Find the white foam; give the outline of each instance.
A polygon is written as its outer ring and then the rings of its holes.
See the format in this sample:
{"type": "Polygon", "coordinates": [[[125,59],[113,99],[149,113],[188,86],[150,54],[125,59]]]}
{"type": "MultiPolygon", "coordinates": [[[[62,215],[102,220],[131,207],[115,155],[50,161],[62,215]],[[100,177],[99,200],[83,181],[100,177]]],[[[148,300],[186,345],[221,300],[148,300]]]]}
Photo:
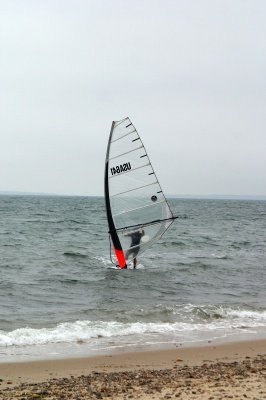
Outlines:
{"type": "Polygon", "coordinates": [[[125,323],[125,324],[113,321],[106,322],[100,321],[77,321],[72,323],[62,323],[53,328],[34,329],[29,327],[17,329],[11,332],[0,331],[0,346],[29,345],[54,343],[67,342],[88,341],[92,339],[105,338],[141,334],[152,332],[161,333],[170,332],[177,328],[176,324],[152,323],[125,323]]]}
{"type": "MultiPolygon", "coordinates": [[[[220,332],[224,332],[229,334],[236,331],[242,332],[253,329],[257,327],[264,327],[266,330],[266,311],[232,310],[222,310],[223,318],[214,319],[201,322],[191,320],[187,322],[139,322],[125,323],[114,321],[80,321],[61,323],[54,327],[37,329],[28,327],[17,329],[10,332],[0,331],[0,347],[40,345],[54,343],[72,343],[85,342],[92,343],[100,340],[113,338],[114,342],[118,338],[127,337],[133,340],[138,336],[144,341],[151,336],[160,336],[169,335],[175,337],[184,336],[186,333],[193,336],[193,333],[202,334],[220,332]]],[[[188,304],[187,309],[193,306],[188,304]]]]}
{"type": "Polygon", "coordinates": [[[245,321],[251,323],[249,322],[253,321],[260,324],[261,325],[265,325],[266,323],[266,311],[258,311],[242,310],[238,309],[240,310],[228,310],[225,312],[225,316],[229,316],[235,318],[241,319],[245,321]]]}

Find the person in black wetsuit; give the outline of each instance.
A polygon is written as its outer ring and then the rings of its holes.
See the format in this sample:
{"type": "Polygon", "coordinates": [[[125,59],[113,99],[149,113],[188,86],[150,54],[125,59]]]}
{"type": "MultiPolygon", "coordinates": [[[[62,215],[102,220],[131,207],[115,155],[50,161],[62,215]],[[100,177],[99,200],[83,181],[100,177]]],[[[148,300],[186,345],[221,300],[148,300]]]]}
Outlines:
{"type": "Polygon", "coordinates": [[[139,229],[138,231],[135,231],[131,233],[126,234],[125,236],[129,236],[131,237],[131,241],[130,248],[126,253],[126,259],[127,259],[131,256],[133,259],[133,268],[135,269],[137,264],[137,260],[136,257],[138,253],[140,248],[139,245],[142,237],[145,234],[143,229],[139,229]]]}

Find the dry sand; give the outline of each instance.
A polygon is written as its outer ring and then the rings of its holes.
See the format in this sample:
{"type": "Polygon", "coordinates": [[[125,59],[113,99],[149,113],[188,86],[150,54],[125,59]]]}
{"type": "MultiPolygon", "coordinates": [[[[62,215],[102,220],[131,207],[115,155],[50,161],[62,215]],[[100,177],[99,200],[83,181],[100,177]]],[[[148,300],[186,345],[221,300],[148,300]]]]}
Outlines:
{"type": "Polygon", "coordinates": [[[0,364],[0,400],[23,399],[73,399],[77,400],[90,399],[195,399],[210,400],[221,399],[252,399],[266,400],[266,340],[232,343],[218,345],[210,344],[204,347],[186,348],[178,348],[171,350],[135,353],[125,353],[117,355],[88,358],[39,361],[23,363],[6,363],[0,364]]]}

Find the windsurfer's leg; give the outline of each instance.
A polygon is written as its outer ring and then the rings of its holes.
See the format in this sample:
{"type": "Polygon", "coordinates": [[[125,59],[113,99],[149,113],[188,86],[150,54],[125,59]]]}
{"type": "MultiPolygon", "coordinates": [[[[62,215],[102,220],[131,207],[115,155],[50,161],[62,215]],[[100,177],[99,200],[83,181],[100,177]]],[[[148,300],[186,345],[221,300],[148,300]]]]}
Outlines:
{"type": "Polygon", "coordinates": [[[134,270],[136,268],[137,264],[137,257],[136,259],[138,252],[139,254],[139,249],[140,249],[138,246],[135,250],[134,255],[133,264],[134,270]]]}
{"type": "Polygon", "coordinates": [[[130,249],[126,252],[125,256],[126,260],[131,260],[129,259],[133,260],[135,256],[135,251],[134,249],[130,249]]]}

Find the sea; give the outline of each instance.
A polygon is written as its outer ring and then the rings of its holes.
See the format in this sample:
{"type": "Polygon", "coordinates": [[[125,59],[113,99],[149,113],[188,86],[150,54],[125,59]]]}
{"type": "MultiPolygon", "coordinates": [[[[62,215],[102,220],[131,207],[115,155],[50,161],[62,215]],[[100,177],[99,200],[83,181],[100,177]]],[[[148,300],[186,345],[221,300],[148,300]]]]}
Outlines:
{"type": "Polygon", "coordinates": [[[213,343],[266,338],[266,201],[194,199],[169,199],[174,215],[179,216],[162,238],[139,258],[140,268],[135,270],[113,270],[110,258],[110,248],[104,201],[102,197],[39,196],[0,195],[0,362],[92,356],[130,351],[138,351],[203,345],[213,343]]]}

